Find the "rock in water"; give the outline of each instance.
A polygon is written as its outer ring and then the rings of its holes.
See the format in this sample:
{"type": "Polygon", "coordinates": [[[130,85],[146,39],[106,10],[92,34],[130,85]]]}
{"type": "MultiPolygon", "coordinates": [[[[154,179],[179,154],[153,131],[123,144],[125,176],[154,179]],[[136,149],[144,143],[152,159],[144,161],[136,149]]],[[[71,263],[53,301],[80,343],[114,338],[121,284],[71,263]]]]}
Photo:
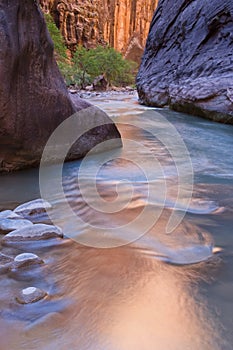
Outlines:
{"type": "Polygon", "coordinates": [[[60,228],[56,226],[50,225],[41,224],[37,224],[32,226],[31,226],[10,232],[10,233],[3,237],[2,242],[15,242],[28,241],[32,241],[43,240],[53,238],[62,238],[63,234],[60,228]]]}
{"type": "Polygon", "coordinates": [[[1,212],[0,213],[0,220],[3,219],[21,219],[23,218],[11,210],[5,210],[1,212]]]}
{"type": "MultiPolygon", "coordinates": [[[[82,157],[99,142],[110,139],[119,139],[115,146],[121,146],[120,135],[112,121],[106,114],[95,107],[82,100],[76,98],[75,103],[72,102],[54,58],[53,51],[53,44],[47,30],[45,22],[37,1],[27,0],[18,0],[10,1],[3,0],[0,4],[0,34],[1,38],[0,57],[0,112],[0,172],[15,170],[38,165],[45,145],[52,132],[66,119],[78,111],[88,110],[85,116],[90,122],[98,118],[106,125],[100,127],[101,132],[91,131],[83,135],[76,143],[66,160],[82,157]]],[[[80,117],[75,126],[75,130],[82,131],[82,121],[80,117]]]]}
{"type": "Polygon", "coordinates": [[[232,0],[205,0],[199,1],[173,0],[161,0],[153,18],[143,58],[137,79],[137,85],[140,101],[148,105],[161,107],[168,105],[175,110],[201,116],[215,121],[233,124],[233,4],[232,0]]]}
{"type": "Polygon", "coordinates": [[[32,265],[39,265],[44,263],[44,261],[35,254],[29,253],[24,253],[17,255],[14,259],[14,265],[13,263],[14,268],[21,268],[28,267],[32,265]]]}
{"type": "Polygon", "coordinates": [[[46,209],[50,209],[51,207],[50,203],[42,199],[36,199],[18,206],[19,207],[15,208],[14,213],[21,216],[25,218],[25,217],[29,218],[29,219],[42,213],[46,213],[46,209]]]}
{"type": "Polygon", "coordinates": [[[4,220],[0,220],[0,233],[4,234],[15,230],[22,229],[33,226],[32,222],[28,220],[20,219],[22,220],[16,219],[18,220],[12,219],[2,219],[4,220]]]}
{"type": "Polygon", "coordinates": [[[28,304],[36,302],[40,300],[41,300],[47,296],[47,293],[44,291],[38,288],[34,287],[29,287],[27,288],[22,290],[16,298],[17,302],[21,304],[28,304]]]}

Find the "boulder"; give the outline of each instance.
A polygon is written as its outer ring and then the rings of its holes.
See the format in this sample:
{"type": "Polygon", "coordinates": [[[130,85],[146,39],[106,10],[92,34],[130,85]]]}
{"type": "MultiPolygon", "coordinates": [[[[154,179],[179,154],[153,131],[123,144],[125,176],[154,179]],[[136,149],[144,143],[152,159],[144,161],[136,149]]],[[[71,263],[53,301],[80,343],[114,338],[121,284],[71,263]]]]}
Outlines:
{"type": "Polygon", "coordinates": [[[1,234],[5,234],[10,232],[16,230],[27,228],[33,226],[32,222],[28,220],[20,219],[14,220],[16,219],[4,219],[0,220],[0,232],[1,234]]]}
{"type": "Polygon", "coordinates": [[[167,105],[178,111],[201,116],[215,121],[233,124],[233,2],[229,0],[207,0],[199,1],[173,0],[161,0],[153,18],[143,58],[137,78],[137,85],[140,102],[151,106],[162,107],[167,105]]]}
{"type": "Polygon", "coordinates": [[[44,261],[35,254],[29,253],[23,253],[18,255],[14,258],[13,267],[18,269],[19,268],[23,268],[28,267],[32,265],[39,265],[44,263],[44,261]]]}
{"type": "Polygon", "coordinates": [[[17,230],[11,232],[4,236],[2,240],[3,244],[5,241],[6,243],[11,242],[31,241],[35,241],[44,240],[52,238],[62,238],[63,234],[60,228],[56,226],[51,225],[39,224],[35,224],[35,225],[27,227],[17,230]]]}
{"type": "Polygon", "coordinates": [[[95,78],[95,80],[93,82],[93,90],[96,91],[106,91],[108,87],[108,82],[104,75],[103,74],[95,78]]]}
{"type": "MultiPolygon", "coordinates": [[[[2,0],[0,4],[0,36],[1,40],[0,53],[0,78],[1,82],[0,89],[0,172],[16,170],[32,166],[38,166],[43,150],[48,139],[55,129],[70,116],[79,111],[87,110],[86,117],[90,123],[97,117],[104,121],[104,125],[100,127],[100,131],[97,136],[96,130],[83,134],[73,147],[66,160],[82,157],[97,144],[107,139],[118,139],[117,147],[121,145],[119,132],[110,118],[103,112],[83,100],[76,98],[75,104],[71,99],[54,58],[53,43],[48,33],[44,18],[37,1],[27,0],[16,0],[12,1],[2,0]]],[[[75,126],[75,130],[82,131],[82,118],[79,118],[75,126]]]]}
{"type": "Polygon", "coordinates": [[[24,289],[23,289],[16,298],[17,302],[21,304],[30,304],[38,301],[44,299],[47,295],[48,294],[44,291],[38,288],[34,287],[29,287],[24,289]]]}

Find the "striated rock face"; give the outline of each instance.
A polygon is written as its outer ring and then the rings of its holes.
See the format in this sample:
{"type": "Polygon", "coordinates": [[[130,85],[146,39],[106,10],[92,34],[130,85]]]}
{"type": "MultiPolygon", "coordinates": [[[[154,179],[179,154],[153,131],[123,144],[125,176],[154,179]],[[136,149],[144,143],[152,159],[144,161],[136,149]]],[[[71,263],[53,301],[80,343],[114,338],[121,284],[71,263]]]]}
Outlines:
{"type": "MultiPolygon", "coordinates": [[[[2,0],[0,4],[0,130],[0,172],[20,169],[25,167],[38,165],[45,145],[52,132],[68,117],[77,111],[86,109],[91,106],[86,102],[78,99],[72,102],[53,56],[53,45],[46,28],[43,16],[36,1],[28,0],[16,0],[12,1],[2,0]]],[[[82,137],[69,155],[69,159],[77,158],[86,154],[93,146],[106,139],[120,137],[116,128],[106,114],[94,107],[90,107],[92,112],[85,116],[93,120],[98,117],[105,121],[106,125],[102,127],[99,133],[91,131],[82,137]]],[[[82,119],[77,124],[77,130],[82,127],[82,119]]]]}
{"type": "Polygon", "coordinates": [[[139,61],[143,52],[150,24],[153,14],[158,2],[158,0],[64,0],[40,0],[43,11],[50,12],[61,31],[69,48],[73,51],[77,44],[82,44],[87,47],[95,47],[96,45],[106,43],[113,47],[124,54],[129,58],[139,61]]]}
{"type": "Polygon", "coordinates": [[[170,105],[173,109],[205,117],[216,121],[233,124],[233,4],[232,0],[204,0],[200,1],[190,0],[161,0],[153,18],[144,56],[137,79],[137,86],[141,102],[151,106],[159,106],[170,105]]]}

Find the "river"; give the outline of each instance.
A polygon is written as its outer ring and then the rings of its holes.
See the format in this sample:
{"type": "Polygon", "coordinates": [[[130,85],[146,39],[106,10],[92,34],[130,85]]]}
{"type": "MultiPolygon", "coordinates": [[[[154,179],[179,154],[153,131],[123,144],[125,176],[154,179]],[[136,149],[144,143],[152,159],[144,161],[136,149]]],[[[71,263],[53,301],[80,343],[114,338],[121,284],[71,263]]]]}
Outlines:
{"type": "MultiPolygon", "coordinates": [[[[102,155],[97,154],[86,157],[85,162],[77,161],[66,163],[63,170],[63,185],[66,197],[74,212],[81,219],[77,221],[63,208],[63,199],[53,186],[53,178],[48,179],[48,191],[54,210],[52,214],[56,223],[63,227],[68,237],[60,242],[20,245],[1,247],[2,252],[13,256],[21,252],[34,252],[45,261],[44,266],[0,275],[0,350],[22,350],[68,350],[231,350],[233,342],[233,187],[233,127],[164,109],[148,108],[138,104],[136,94],[119,94],[96,96],[90,101],[107,112],[118,125],[123,139],[123,147],[102,155]],[[18,291],[31,285],[42,288],[50,294],[47,299],[31,305],[18,305],[15,301],[15,296],[18,291]]],[[[34,169],[0,176],[0,209],[10,209],[21,203],[40,197],[38,170],[34,169]]]]}

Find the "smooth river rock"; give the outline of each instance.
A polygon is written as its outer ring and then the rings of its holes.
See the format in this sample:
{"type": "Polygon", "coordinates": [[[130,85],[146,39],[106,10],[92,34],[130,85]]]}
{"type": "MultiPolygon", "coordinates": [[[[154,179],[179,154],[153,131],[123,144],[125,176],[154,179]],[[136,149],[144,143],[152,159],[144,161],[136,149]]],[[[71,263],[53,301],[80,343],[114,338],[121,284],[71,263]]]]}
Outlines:
{"type": "Polygon", "coordinates": [[[24,229],[30,227],[34,226],[33,225],[31,221],[23,219],[16,219],[18,220],[12,219],[4,219],[0,220],[0,233],[5,234],[15,230],[24,229]]]}
{"type": "MultiPolygon", "coordinates": [[[[55,61],[53,43],[48,33],[44,18],[37,1],[29,0],[16,0],[12,1],[2,0],[0,6],[0,91],[0,173],[39,165],[44,148],[47,141],[55,129],[65,120],[76,112],[85,111],[70,131],[74,134],[82,135],[75,143],[67,156],[65,160],[76,159],[82,157],[95,146],[104,140],[115,139],[115,147],[121,146],[120,135],[112,120],[102,111],[79,98],[73,102],[68,93],[66,86],[55,61]],[[83,134],[83,122],[90,124],[101,121],[102,125],[83,134]]],[[[65,140],[58,140],[58,146],[63,147],[65,140]]],[[[59,161],[51,156],[50,161],[59,161]]],[[[67,129],[63,134],[66,135],[67,129]]]]}
{"type": "Polygon", "coordinates": [[[63,236],[62,230],[59,227],[51,225],[39,224],[35,224],[35,225],[16,230],[9,233],[5,236],[3,237],[2,242],[12,242],[31,241],[35,241],[44,240],[52,238],[62,238],[63,236]]]}
{"type": "Polygon", "coordinates": [[[199,1],[173,0],[161,0],[153,17],[145,51],[137,79],[137,85],[140,102],[152,106],[162,107],[167,105],[178,111],[201,116],[215,121],[233,124],[233,4],[233,0],[205,0],[199,1]]]}
{"type": "Polygon", "coordinates": [[[18,269],[19,268],[23,268],[28,267],[32,265],[39,265],[44,263],[44,261],[35,254],[31,253],[23,253],[18,255],[14,258],[13,267],[18,269]]]}
{"type": "Polygon", "coordinates": [[[22,219],[22,217],[11,210],[3,210],[5,211],[1,211],[0,214],[0,220],[5,219],[22,219]]]}
{"type": "Polygon", "coordinates": [[[28,304],[36,302],[43,299],[47,296],[47,293],[44,291],[38,288],[34,287],[29,287],[24,289],[23,289],[16,298],[17,302],[21,304],[28,304]]]}
{"type": "Polygon", "coordinates": [[[46,208],[47,210],[51,208],[51,204],[48,202],[42,199],[36,199],[23,204],[15,208],[14,213],[21,216],[21,217],[28,218],[29,220],[43,213],[46,213],[46,208]]]}

